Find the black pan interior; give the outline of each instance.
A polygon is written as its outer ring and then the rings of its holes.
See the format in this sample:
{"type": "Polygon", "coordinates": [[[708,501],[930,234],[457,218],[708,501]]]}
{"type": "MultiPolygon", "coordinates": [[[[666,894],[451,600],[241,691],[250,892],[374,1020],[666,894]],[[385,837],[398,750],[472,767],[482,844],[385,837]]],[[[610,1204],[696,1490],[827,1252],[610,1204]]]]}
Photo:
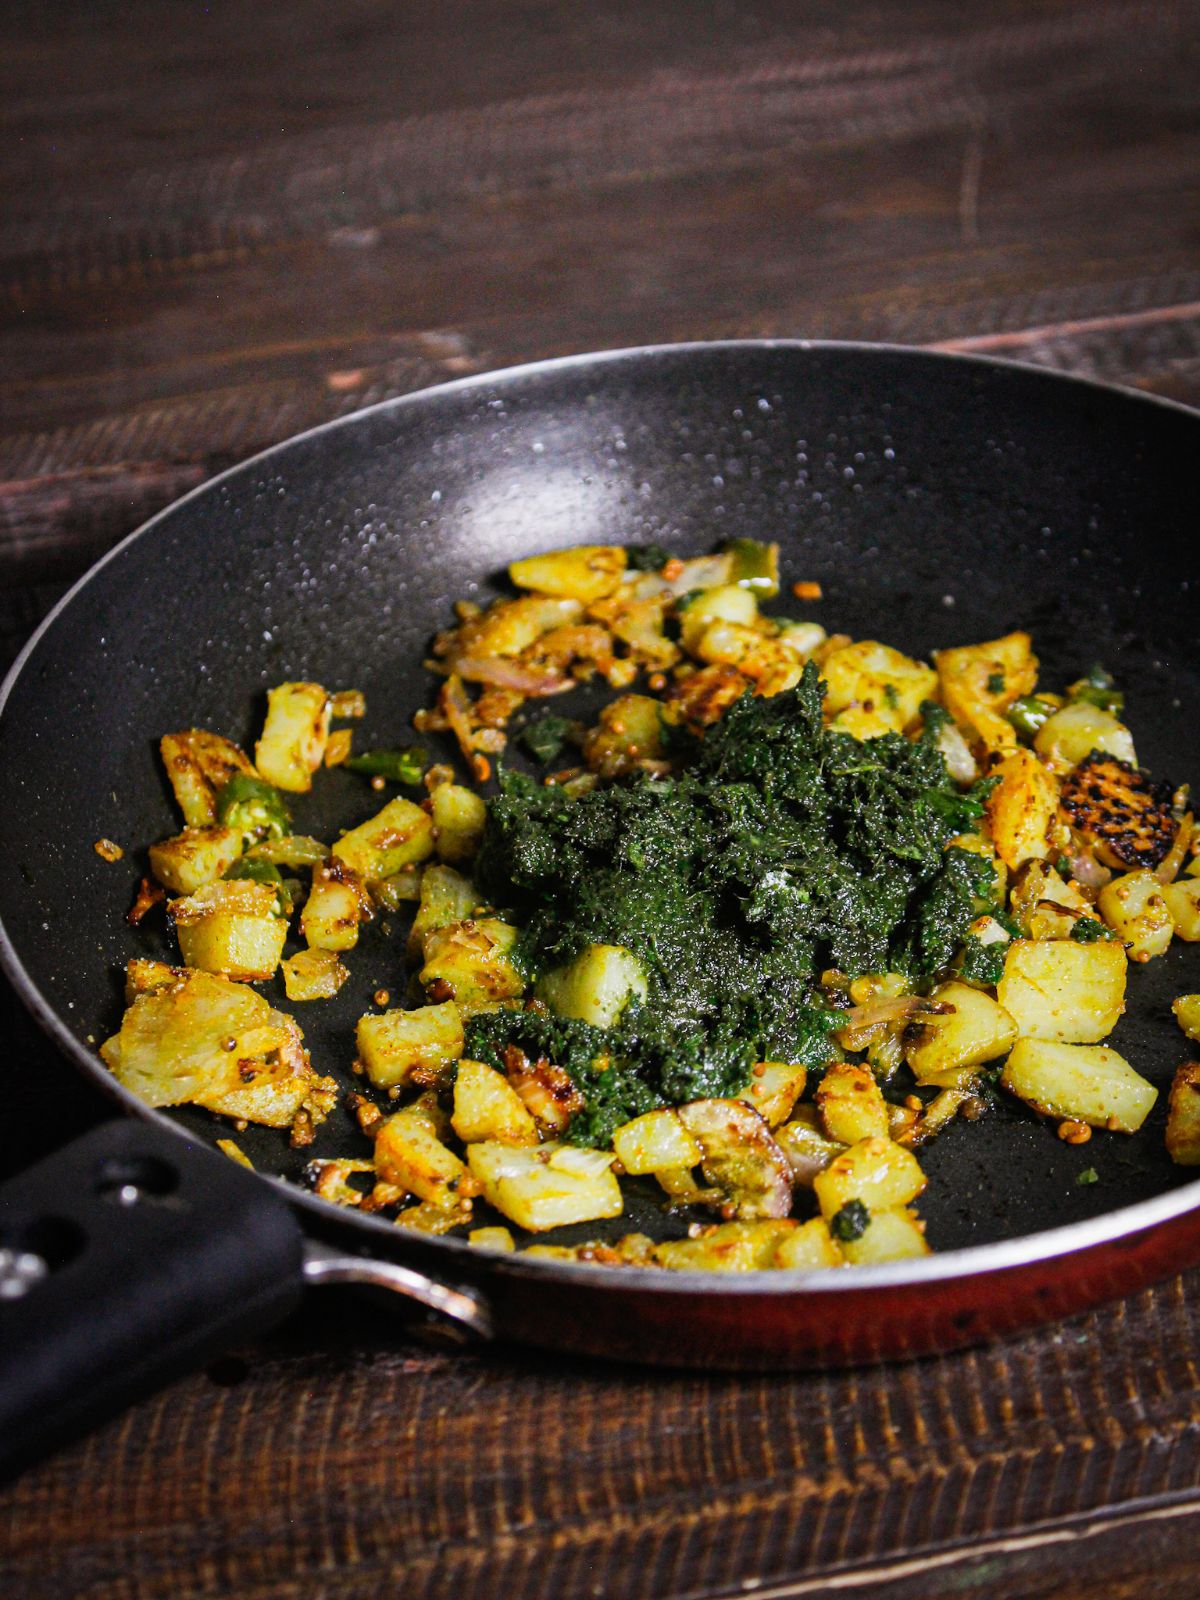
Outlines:
{"type": "MultiPolygon", "coordinates": [[[[860,637],[879,637],[916,655],[1028,627],[1052,688],[1100,660],[1119,676],[1142,763],[1177,782],[1197,774],[1200,654],[1197,649],[1200,419],[1177,408],[1011,366],[867,347],[743,345],[668,349],[544,365],[383,406],[285,445],[181,502],[97,570],[42,635],[0,719],[0,812],[4,834],[0,918],[27,974],[67,1031],[82,1063],[119,1020],[122,967],[131,954],[166,951],[160,932],[131,933],[123,920],[147,843],[178,828],[154,751],[163,730],[197,724],[250,740],[260,723],[265,686],[290,676],[366,690],[370,715],[355,736],[359,748],[407,741],[410,715],[430,694],[421,655],[456,597],[490,592],[513,555],[576,542],[654,541],[686,554],[739,534],[780,540],[786,577],[819,580],[824,600],[803,606],[784,595],[777,607],[860,637]],[[101,835],[121,841],[130,854],[108,865],[91,848],[101,835]]],[[[1187,1180],[1163,1153],[1165,1095],[1139,1137],[1101,1133],[1077,1150],[1017,1106],[1001,1105],[978,1124],[956,1123],[923,1158],[932,1183],[921,1207],[938,1249],[1005,1238],[1103,1212],[1187,1180]]],[[[1176,944],[1166,958],[1130,975],[1130,1006],[1112,1041],[1163,1090],[1186,1049],[1168,1009],[1174,994],[1200,988],[1200,955],[1176,944]]],[[[336,1001],[297,1009],[317,1065],[349,1078],[354,1023],[379,988],[403,995],[402,941],[374,928],[349,960],[353,976],[336,1001]]],[[[326,837],[375,809],[362,780],[333,771],[296,808],[296,828],[326,837]]],[[[290,1152],[282,1134],[251,1129],[238,1138],[260,1169],[296,1177],[308,1156],[363,1149],[347,1114],[338,1111],[306,1154],[290,1152]]],[[[225,1132],[206,1113],[181,1111],[177,1119],[206,1138],[225,1132]]],[[[639,1226],[664,1231],[657,1202],[636,1202],[639,1226]]]]}

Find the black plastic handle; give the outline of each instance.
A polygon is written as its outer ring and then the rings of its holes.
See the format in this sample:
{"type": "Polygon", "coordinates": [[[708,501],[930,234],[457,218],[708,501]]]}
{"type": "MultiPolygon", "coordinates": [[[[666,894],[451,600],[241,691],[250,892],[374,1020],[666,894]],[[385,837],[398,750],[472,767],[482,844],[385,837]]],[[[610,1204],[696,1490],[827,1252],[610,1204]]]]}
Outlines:
{"type": "Polygon", "coordinates": [[[270,1327],[296,1307],[303,1289],[303,1235],[285,1199],[230,1160],[147,1123],[107,1123],[0,1187],[0,1475],[9,1473],[232,1345],[270,1327]]]}

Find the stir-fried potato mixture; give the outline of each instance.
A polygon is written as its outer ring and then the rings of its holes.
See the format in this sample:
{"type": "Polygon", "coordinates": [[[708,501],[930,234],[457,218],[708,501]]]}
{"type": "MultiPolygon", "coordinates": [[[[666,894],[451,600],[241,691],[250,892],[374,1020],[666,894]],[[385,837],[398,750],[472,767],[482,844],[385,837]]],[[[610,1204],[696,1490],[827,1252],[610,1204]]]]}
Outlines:
{"type": "MultiPolygon", "coordinates": [[[[207,1107],[226,1154],[247,1160],[230,1133],[257,1122],[308,1145],[338,1100],[348,1098],[362,1133],[359,1147],[311,1162],[310,1183],[324,1199],[497,1251],[517,1248],[515,1236],[621,1217],[636,1181],[693,1220],[683,1239],[524,1245],[530,1255],[668,1269],[810,1271],[925,1255],[921,1153],[953,1119],[978,1119],[1006,1091],[1073,1145],[1137,1131],[1159,1091],[1105,1041],[1125,1009],[1128,970],[1200,935],[1200,863],[1187,796],[1140,770],[1120,694],[1100,668],[1059,691],[1041,689],[1032,640],[1023,631],[915,660],[893,647],[763,611],[779,591],[776,547],[742,539],[711,555],[683,561],[654,548],[582,546],[513,562],[510,594],[486,606],[462,601],[427,662],[441,684],[417,731],[451,737],[471,781],[412,747],[354,752],[352,723],[366,712],[362,694],[302,681],[273,687],[253,757],[214,730],[164,732],[160,751],[184,826],[153,846],[131,919],[164,914],[179,962],[130,961],[124,1022],[100,1052],[116,1079],[150,1105],[207,1107]],[[394,985],[357,1024],[355,1061],[311,1063],[295,1007],[331,999],[346,981],[366,929],[384,914],[407,931],[392,940],[394,985]],[[329,841],[293,833],[288,796],[310,792],[328,766],[359,773],[369,816],[329,841]],[[576,720],[542,706],[589,681],[612,692],[594,721],[576,720]],[[515,740],[525,770],[502,758],[515,740]]],[[[1200,1166],[1200,1061],[1186,1062],[1170,1088],[1166,1144],[1175,1162],[1200,1166]]],[[[1186,1038],[1200,1042],[1200,994],[1175,1005],[1186,1038]]],[[[798,599],[820,598],[817,584],[795,584],[798,599]]]]}

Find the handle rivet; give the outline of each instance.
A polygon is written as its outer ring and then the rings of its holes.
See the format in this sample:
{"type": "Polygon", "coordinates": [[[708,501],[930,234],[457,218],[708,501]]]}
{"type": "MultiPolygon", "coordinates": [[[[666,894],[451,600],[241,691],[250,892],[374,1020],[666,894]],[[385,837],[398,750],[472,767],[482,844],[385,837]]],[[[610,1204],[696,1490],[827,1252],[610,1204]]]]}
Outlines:
{"type": "Polygon", "coordinates": [[[21,1298],[37,1283],[48,1275],[49,1268],[45,1259],[34,1252],[0,1248],[0,1300],[15,1300],[21,1298]]]}

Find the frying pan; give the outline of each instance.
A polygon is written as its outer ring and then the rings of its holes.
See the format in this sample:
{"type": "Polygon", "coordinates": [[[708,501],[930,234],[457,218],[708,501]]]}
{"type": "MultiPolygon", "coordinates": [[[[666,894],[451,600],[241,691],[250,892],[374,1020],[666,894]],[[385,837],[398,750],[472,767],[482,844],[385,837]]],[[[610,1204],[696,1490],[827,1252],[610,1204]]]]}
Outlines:
{"type": "MultiPolygon", "coordinates": [[[[114,1122],[9,1186],[0,1203],[0,1447],[11,1462],[290,1308],[305,1281],[363,1281],[392,1290],[464,1332],[619,1359],[748,1368],[859,1362],[950,1348],[1077,1311],[1200,1261],[1200,1188],[1164,1156],[1165,1093],[1139,1136],[1100,1133],[1080,1151],[1016,1104],[998,1104],[977,1124],[954,1123],[924,1154],[930,1259],[840,1273],[728,1277],[608,1268],[485,1252],[325,1205],[300,1185],[309,1158],[361,1148],[348,1112],[336,1112],[302,1153],[269,1129],[239,1135],[257,1176],[202,1148],[222,1131],[205,1112],[152,1113],[116,1087],[93,1048],[119,1024],[122,967],[132,954],[163,954],[161,934],[130,931],[123,918],[145,845],[179,827],[155,754],[160,733],[192,724],[251,739],[267,685],[294,676],[367,692],[363,748],[406,741],[410,715],[430,697],[420,658],[455,597],[490,594],[509,558],[572,543],[654,541],[685,555],[738,535],[780,540],[785,578],[818,580],[825,598],[804,613],[857,637],[879,637],[913,654],[1029,628],[1049,686],[1068,682],[1098,659],[1118,675],[1143,765],[1178,782],[1194,771],[1200,697],[1195,540],[1200,521],[1200,416],[1174,405],[1013,365],[881,347],[774,342],[663,347],[568,359],[467,380],[367,410],[272,449],[193,493],[116,547],[48,617],[10,676],[0,703],[0,953],[20,996],[64,1052],[138,1120],[114,1122]],[[129,856],[108,864],[91,847],[103,835],[125,843],[129,856]]],[[[1130,1007],[1112,1042],[1163,1090],[1185,1052],[1168,1001],[1200,983],[1200,963],[1177,946],[1130,980],[1130,1007]]],[[[298,1013],[316,1064],[327,1073],[352,1060],[354,1022],[379,987],[402,990],[402,939],[370,931],[349,961],[354,975],[336,999],[298,1013]]],[[[353,774],[331,771],[296,808],[295,828],[325,837],[369,814],[374,797],[353,774]]],[[[634,1183],[626,1219],[559,1232],[564,1242],[637,1228],[660,1235],[687,1226],[634,1183]]]]}

